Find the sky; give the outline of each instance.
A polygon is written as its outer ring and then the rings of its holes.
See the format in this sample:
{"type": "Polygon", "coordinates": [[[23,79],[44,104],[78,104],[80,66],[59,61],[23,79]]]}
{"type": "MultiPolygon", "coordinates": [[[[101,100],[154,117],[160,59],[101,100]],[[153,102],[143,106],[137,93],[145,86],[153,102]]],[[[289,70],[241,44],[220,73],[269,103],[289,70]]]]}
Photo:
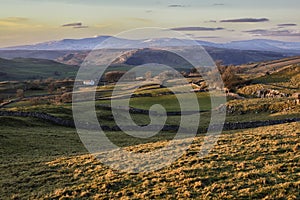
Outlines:
{"type": "Polygon", "coordinates": [[[195,39],[216,42],[225,42],[238,40],[259,39],[263,38],[286,41],[295,41],[300,42],[300,11],[300,0],[253,0],[249,1],[237,0],[133,0],[0,0],[0,47],[30,44],[68,38],[83,38],[104,35],[115,35],[121,32],[136,28],[151,27],[157,27],[166,28],[181,32],[195,39]]]}

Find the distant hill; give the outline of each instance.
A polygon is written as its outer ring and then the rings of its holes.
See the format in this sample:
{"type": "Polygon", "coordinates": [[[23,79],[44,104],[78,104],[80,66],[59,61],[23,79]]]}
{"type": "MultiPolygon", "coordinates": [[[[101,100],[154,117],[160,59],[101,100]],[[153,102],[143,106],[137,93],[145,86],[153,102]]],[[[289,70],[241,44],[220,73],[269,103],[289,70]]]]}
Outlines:
{"type": "Polygon", "coordinates": [[[51,77],[57,79],[71,77],[75,77],[78,67],[74,66],[67,65],[50,60],[41,59],[27,58],[15,58],[17,59],[10,60],[4,59],[0,59],[0,81],[19,80],[17,81],[24,80],[47,78],[51,77]]]}
{"type": "MultiPolygon", "coordinates": [[[[228,65],[232,64],[237,65],[243,64],[251,62],[258,62],[272,60],[280,59],[285,57],[285,55],[280,53],[273,52],[251,51],[231,49],[226,49],[210,47],[205,48],[213,60],[222,60],[224,64],[228,65]]],[[[163,63],[169,66],[186,65],[186,62],[181,60],[183,59],[178,60],[178,56],[171,55],[172,53],[156,49],[148,48],[141,49],[129,51],[128,49],[126,53],[125,49],[123,54],[120,58],[116,58],[114,64],[125,64],[134,66],[139,65],[150,63],[163,63]]],[[[85,51],[85,52],[72,53],[68,53],[56,59],[56,61],[61,62],[66,64],[79,65],[81,64],[88,54],[89,52],[85,51]]],[[[182,52],[190,53],[194,53],[193,47],[181,47],[182,52]]],[[[98,64],[102,64],[107,61],[102,60],[98,60],[98,64]]],[[[107,50],[97,50],[106,53],[107,50]]]]}
{"type": "Polygon", "coordinates": [[[118,38],[110,36],[100,36],[96,37],[79,39],[65,39],[56,41],[52,41],[30,45],[17,46],[13,47],[9,47],[0,49],[1,50],[27,50],[68,51],[91,50],[101,44],[100,48],[106,48],[117,47],[124,48],[128,47],[141,48],[164,47],[185,46],[192,46],[196,44],[199,44],[206,47],[210,47],[230,49],[246,50],[269,51],[277,52],[287,54],[300,55],[300,42],[287,42],[274,40],[262,39],[235,41],[224,43],[216,43],[198,40],[193,41],[176,39],[177,38],[168,38],[146,39],[134,40],[130,39],[118,38]],[[104,42],[109,38],[109,42],[104,42]]]}
{"type": "Polygon", "coordinates": [[[224,65],[238,65],[255,62],[260,62],[264,61],[275,60],[287,57],[288,56],[284,53],[275,52],[267,51],[247,50],[230,49],[207,47],[206,50],[213,59],[214,60],[222,60],[224,65]]]}
{"type": "Polygon", "coordinates": [[[8,59],[21,58],[33,58],[42,59],[55,60],[58,58],[67,54],[75,53],[79,51],[71,51],[67,50],[62,51],[58,50],[1,50],[0,48],[0,58],[8,59]]]}
{"type": "MultiPolygon", "coordinates": [[[[56,41],[52,41],[41,43],[30,45],[17,46],[4,48],[0,49],[1,50],[30,50],[30,51],[34,50],[55,51],[68,51],[77,50],[75,51],[82,50],[91,50],[95,48],[96,46],[104,41],[109,38],[112,38],[109,36],[100,36],[98,37],[89,38],[77,39],[65,39],[56,41]]],[[[129,42],[127,41],[128,40],[115,38],[115,41],[120,43],[121,42],[129,42]]]]}
{"type": "MultiPolygon", "coordinates": [[[[279,59],[290,56],[300,55],[300,42],[287,42],[272,40],[260,39],[252,40],[236,41],[225,43],[215,43],[197,40],[196,41],[182,40],[174,38],[167,38],[132,40],[107,36],[98,36],[98,37],[78,39],[66,39],[57,41],[53,41],[30,45],[11,47],[0,49],[0,58],[12,59],[18,57],[29,58],[48,59],[53,60],[70,65],[80,65],[88,53],[96,47],[102,51],[106,51],[109,49],[134,49],[139,51],[131,58],[127,58],[131,61],[134,59],[145,60],[149,60],[149,55],[142,53],[143,49],[148,49],[164,47],[165,49],[180,48],[185,50],[190,49],[192,53],[194,45],[199,44],[203,46],[214,60],[222,60],[224,64],[229,65],[231,64],[236,65],[245,64],[251,62],[259,62],[279,59]],[[143,58],[140,56],[146,56],[147,58],[143,58]]],[[[155,55],[156,59],[161,59],[162,56],[155,55]]]]}
{"type": "Polygon", "coordinates": [[[249,50],[266,51],[279,52],[289,54],[296,54],[300,55],[300,42],[287,42],[274,40],[260,39],[254,39],[254,40],[234,41],[228,43],[222,44],[221,45],[217,47],[221,47],[231,49],[249,50]]]}

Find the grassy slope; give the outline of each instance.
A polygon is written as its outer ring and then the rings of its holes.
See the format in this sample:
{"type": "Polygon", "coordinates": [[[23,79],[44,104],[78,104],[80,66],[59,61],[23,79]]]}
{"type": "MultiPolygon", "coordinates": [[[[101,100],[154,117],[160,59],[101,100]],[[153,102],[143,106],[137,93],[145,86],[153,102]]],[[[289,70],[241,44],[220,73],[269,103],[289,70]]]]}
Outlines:
{"type": "MultiPolygon", "coordinates": [[[[228,105],[234,107],[232,114],[228,114],[226,118],[226,122],[232,122],[259,121],[290,118],[299,117],[300,105],[294,105],[292,102],[288,103],[284,98],[280,99],[257,99],[234,100],[229,102],[228,105]]],[[[7,109],[14,111],[20,110],[18,111],[43,112],[48,113],[58,117],[70,120],[72,119],[72,104],[52,105],[42,104],[40,105],[30,106],[30,102],[18,102],[20,103],[10,105],[13,106],[7,109]]],[[[134,107],[145,109],[149,109],[152,104],[159,103],[163,104],[168,111],[179,111],[178,102],[174,95],[170,95],[166,96],[162,96],[155,98],[156,101],[148,97],[143,97],[132,99],[130,105],[134,107]]],[[[114,118],[110,111],[97,107],[97,115],[101,125],[113,126],[117,124],[113,120],[114,118]]],[[[131,114],[131,118],[138,124],[143,125],[150,123],[150,119],[148,115],[138,114],[131,114]]],[[[209,95],[202,93],[198,93],[201,110],[206,110],[210,108],[209,99],[209,95]]],[[[208,126],[211,117],[210,112],[199,113],[201,117],[199,126],[201,130],[208,126]]],[[[176,125],[180,124],[181,116],[168,116],[167,119],[166,124],[172,125],[176,125]]],[[[110,101],[97,101],[96,104],[108,104],[110,101]]],[[[120,111],[119,116],[127,117],[120,111]]],[[[193,115],[191,115],[191,120],[193,119],[193,115]]],[[[191,126],[196,125],[198,124],[191,124],[191,126]]]]}
{"type": "Polygon", "coordinates": [[[264,62],[260,62],[251,64],[242,65],[238,66],[244,71],[244,76],[248,77],[257,78],[257,77],[265,75],[267,72],[272,73],[279,71],[287,67],[287,66],[299,64],[300,61],[300,57],[298,56],[294,56],[296,57],[289,57],[278,60],[273,60],[264,62]]]}
{"type": "MultiPolygon", "coordinates": [[[[114,199],[123,197],[123,199],[146,198],[168,199],[173,198],[211,199],[247,199],[251,198],[266,199],[300,199],[300,181],[299,168],[300,158],[300,123],[295,123],[237,131],[224,132],[210,155],[202,159],[197,156],[203,137],[199,136],[189,150],[178,160],[170,166],[155,172],[136,174],[116,173],[103,165],[89,155],[79,155],[87,153],[73,129],[54,126],[37,121],[27,120],[15,118],[14,120],[1,117],[0,134],[1,139],[0,192],[3,198],[43,199],[76,198],[114,199]],[[13,123],[4,125],[5,120],[13,123]]],[[[162,146],[166,142],[148,143],[126,148],[131,151],[149,151],[162,146]]]]}
{"type": "MultiPolygon", "coordinates": [[[[221,199],[264,198],[268,199],[281,198],[300,199],[299,151],[300,125],[296,123],[238,131],[225,132],[211,155],[204,159],[199,158],[194,154],[200,149],[202,137],[198,138],[190,151],[171,166],[154,173],[138,174],[116,174],[99,163],[89,156],[77,156],[86,153],[74,129],[55,126],[33,119],[22,118],[0,117],[0,172],[0,194],[4,194],[2,198],[59,198],[63,197],[86,198],[115,198],[119,197],[130,198],[159,198],[163,199],[173,197],[203,199],[217,198],[221,199]]],[[[230,104],[238,108],[238,112],[227,117],[227,121],[242,121],[276,119],[290,117],[299,115],[299,105],[283,112],[282,108],[287,105],[284,99],[247,99],[231,101],[230,104]],[[262,108],[257,114],[257,108],[262,108]],[[240,115],[241,110],[244,114],[240,115]]],[[[148,140],[143,141],[124,136],[121,132],[107,133],[112,141],[122,146],[141,145],[128,147],[132,151],[147,151],[158,147],[164,144],[164,140],[173,139],[173,133],[163,133],[148,140]]],[[[71,119],[71,104],[53,105],[42,104],[31,107],[28,101],[12,104],[10,109],[15,110],[46,112],[64,118],[71,119]]],[[[131,106],[148,110],[152,104],[158,103],[163,104],[168,111],[178,111],[178,103],[174,95],[166,95],[153,98],[145,97],[130,99],[131,106]]],[[[264,86],[289,87],[289,79],[283,78],[281,73],[276,73],[267,78],[256,79],[264,86]]],[[[210,100],[208,95],[204,93],[197,93],[202,111],[210,108],[210,100]]],[[[98,113],[102,122],[106,125],[115,125],[110,119],[111,112],[99,109],[98,113]]],[[[149,123],[149,118],[145,115],[132,115],[133,119],[140,124],[149,123]]],[[[181,116],[172,116],[168,118],[167,124],[178,124],[181,116]]],[[[203,113],[202,121],[208,122],[209,113],[203,113]]],[[[165,90],[157,89],[149,92],[157,94],[165,90]]],[[[103,93],[109,94],[111,88],[104,88],[103,93]]],[[[98,101],[99,104],[106,104],[110,101],[98,101]]],[[[294,77],[294,71],[291,71],[289,78],[294,77]]],[[[296,87],[291,91],[298,91],[296,87]]]]}
{"type": "Polygon", "coordinates": [[[255,83],[272,83],[287,82],[294,76],[300,73],[300,64],[294,64],[296,65],[288,66],[285,68],[283,68],[283,69],[271,74],[272,75],[267,75],[257,78],[252,81],[255,83]]]}
{"type": "Polygon", "coordinates": [[[284,93],[291,95],[296,92],[300,92],[299,82],[300,80],[300,63],[292,65],[285,66],[281,69],[271,74],[267,75],[259,76],[251,80],[252,84],[246,86],[238,89],[237,92],[242,95],[249,97],[255,96],[256,91],[263,89],[270,89],[277,90],[284,93]]]}
{"type": "Polygon", "coordinates": [[[1,67],[0,81],[16,80],[20,81],[21,80],[36,79],[53,77],[59,79],[69,77],[75,77],[78,67],[65,65],[63,64],[52,61],[39,59],[18,59],[10,60],[0,59],[0,69],[1,67]]]}

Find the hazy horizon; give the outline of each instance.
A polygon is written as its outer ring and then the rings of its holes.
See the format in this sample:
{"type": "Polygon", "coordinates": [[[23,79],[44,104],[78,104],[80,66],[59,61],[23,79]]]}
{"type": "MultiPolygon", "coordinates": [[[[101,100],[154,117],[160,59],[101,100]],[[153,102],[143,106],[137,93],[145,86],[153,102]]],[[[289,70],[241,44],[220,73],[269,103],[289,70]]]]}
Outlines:
{"type": "Polygon", "coordinates": [[[239,40],[264,39],[268,39],[286,41],[300,42],[299,19],[298,9],[300,5],[300,2],[296,0],[288,0],[283,2],[278,0],[254,1],[248,2],[233,0],[226,0],[212,1],[204,0],[199,2],[195,0],[159,1],[143,1],[131,0],[126,2],[118,0],[107,1],[101,0],[88,0],[83,2],[76,0],[48,1],[50,0],[3,0],[1,5],[0,22],[0,47],[14,46],[39,43],[53,40],[86,38],[101,35],[106,35],[113,36],[119,33],[130,29],[148,27],[158,27],[176,30],[188,35],[194,39],[220,43],[239,40]]]}

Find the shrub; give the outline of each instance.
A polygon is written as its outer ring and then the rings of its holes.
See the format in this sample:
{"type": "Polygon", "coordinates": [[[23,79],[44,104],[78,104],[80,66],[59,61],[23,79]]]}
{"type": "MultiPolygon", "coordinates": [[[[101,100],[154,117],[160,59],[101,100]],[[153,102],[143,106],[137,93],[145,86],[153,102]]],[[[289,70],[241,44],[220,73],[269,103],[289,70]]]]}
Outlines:
{"type": "Polygon", "coordinates": [[[235,67],[233,66],[227,66],[229,67],[225,67],[225,69],[221,69],[220,71],[222,75],[221,76],[224,83],[224,86],[230,90],[235,90],[237,86],[238,86],[244,83],[244,81],[241,77],[236,74],[235,67]]]}
{"type": "Polygon", "coordinates": [[[24,90],[22,89],[18,89],[16,92],[16,97],[21,98],[25,97],[24,96],[24,90]]]}
{"type": "Polygon", "coordinates": [[[112,72],[107,72],[105,75],[105,81],[112,83],[117,82],[118,82],[118,80],[126,73],[123,71],[110,71],[112,72]]]}

